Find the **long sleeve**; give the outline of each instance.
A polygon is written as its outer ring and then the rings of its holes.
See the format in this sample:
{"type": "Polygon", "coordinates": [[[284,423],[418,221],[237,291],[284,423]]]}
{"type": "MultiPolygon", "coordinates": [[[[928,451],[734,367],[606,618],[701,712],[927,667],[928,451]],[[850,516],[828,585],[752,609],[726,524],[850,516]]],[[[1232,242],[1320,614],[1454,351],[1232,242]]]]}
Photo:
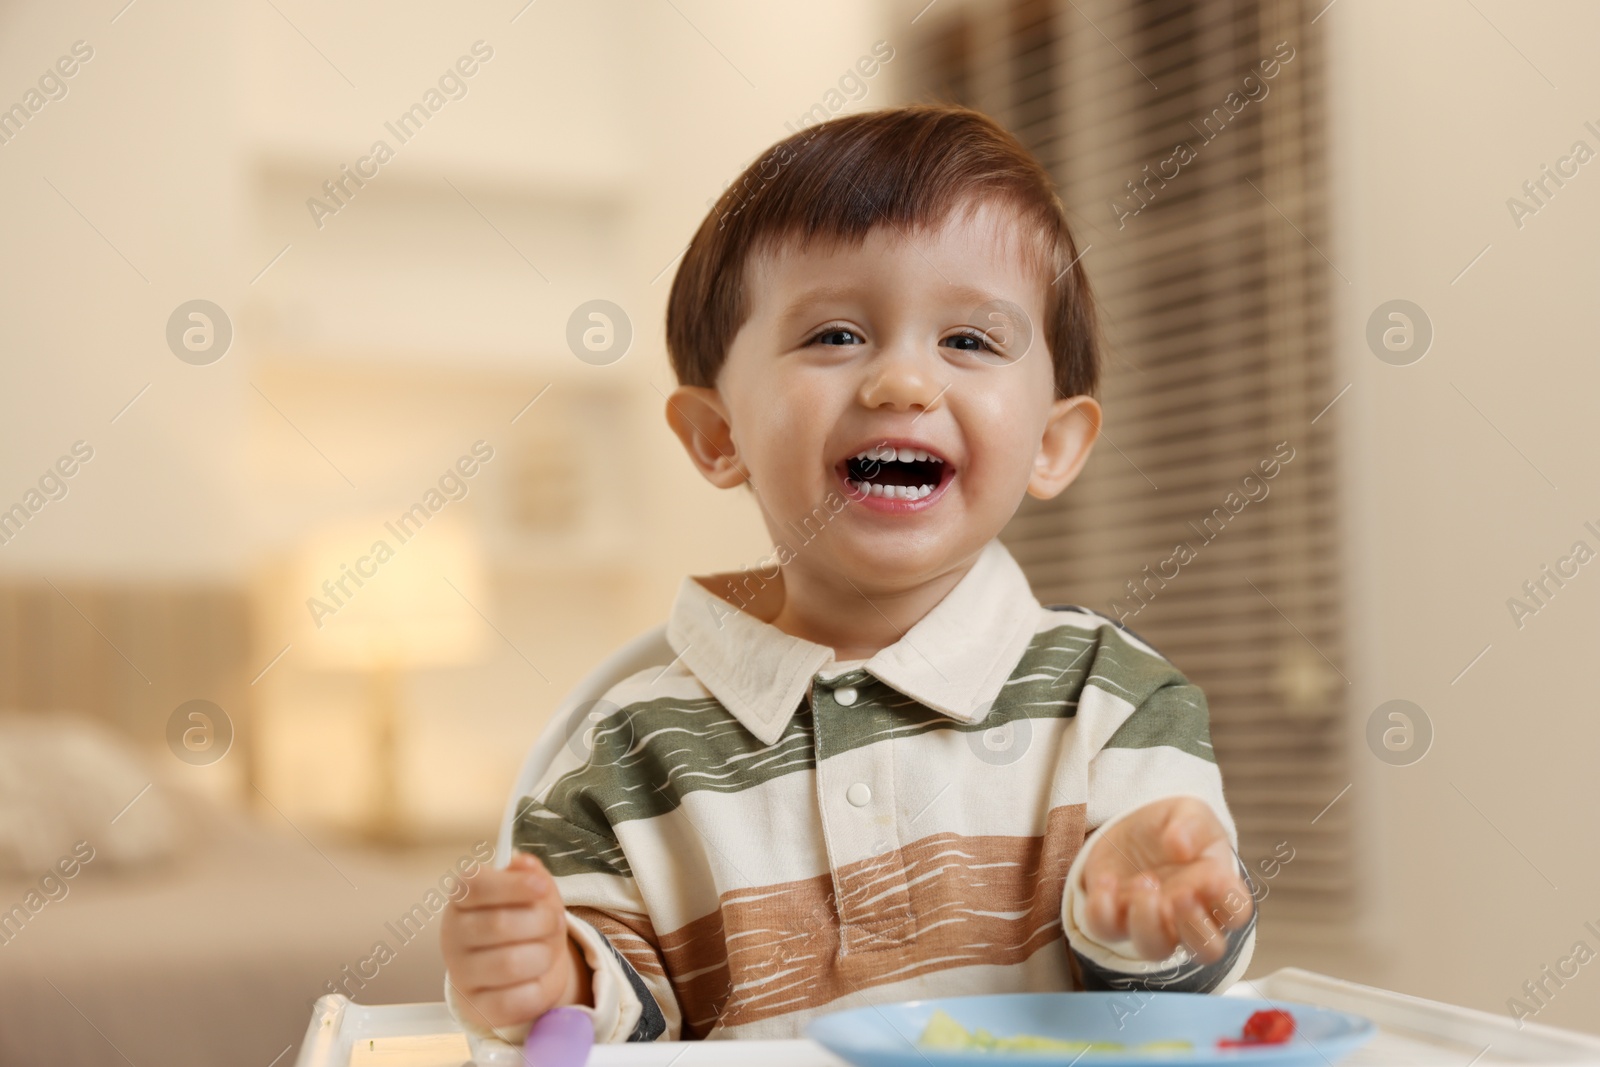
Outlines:
{"type": "MultiPolygon", "coordinates": [[[[1223,795],[1221,776],[1211,751],[1205,695],[1162,660],[1152,664],[1141,657],[1155,655],[1135,647],[1121,648],[1106,664],[1104,645],[1080,697],[1078,721],[1090,750],[1085,840],[1068,872],[1062,907],[1062,928],[1084,989],[1139,989],[1217,993],[1242,977],[1253,953],[1256,921],[1254,907],[1246,925],[1228,933],[1226,951],[1216,963],[1200,964],[1181,946],[1165,961],[1142,960],[1129,941],[1105,945],[1085,931],[1085,895],[1079,886],[1089,858],[1106,830],[1152,800],[1181,795],[1193,796],[1208,804],[1225,830],[1237,858],[1237,831],[1223,795]]],[[[1240,862],[1241,876],[1248,886],[1250,877],[1240,862]]]]}
{"type": "Polygon", "coordinates": [[[640,894],[626,856],[582,772],[557,780],[541,801],[528,798],[513,829],[513,845],[538,857],[552,873],[567,909],[569,925],[582,942],[596,982],[596,1039],[603,1042],[650,1040],[677,1035],[680,1023],[675,999],[666,976],[646,904],[640,894]]]}

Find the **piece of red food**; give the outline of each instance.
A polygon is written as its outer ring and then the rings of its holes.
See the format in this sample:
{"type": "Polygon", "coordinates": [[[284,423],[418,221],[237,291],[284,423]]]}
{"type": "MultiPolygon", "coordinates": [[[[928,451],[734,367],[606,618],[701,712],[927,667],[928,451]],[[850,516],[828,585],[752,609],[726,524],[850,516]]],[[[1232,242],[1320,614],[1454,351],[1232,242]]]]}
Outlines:
{"type": "Polygon", "coordinates": [[[1275,1009],[1255,1012],[1247,1021],[1243,1029],[1243,1037],[1266,1043],[1281,1043],[1289,1040],[1295,1029],[1293,1017],[1287,1012],[1275,1009]]]}
{"type": "Polygon", "coordinates": [[[1218,1048],[1239,1048],[1270,1044],[1281,1044],[1289,1041],[1295,1030],[1293,1016],[1283,1011],[1274,1009],[1254,1012],[1245,1023],[1240,1038],[1223,1038],[1218,1040],[1218,1048]]]}

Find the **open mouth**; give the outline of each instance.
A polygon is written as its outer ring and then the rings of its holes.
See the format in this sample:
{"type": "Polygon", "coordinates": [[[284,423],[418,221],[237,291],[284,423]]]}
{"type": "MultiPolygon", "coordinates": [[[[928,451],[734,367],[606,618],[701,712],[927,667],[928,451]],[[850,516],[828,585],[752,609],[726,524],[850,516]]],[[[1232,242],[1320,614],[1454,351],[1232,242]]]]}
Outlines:
{"type": "Polygon", "coordinates": [[[843,475],[851,490],[862,495],[893,500],[917,501],[930,496],[940,487],[951,471],[950,465],[940,457],[921,449],[883,445],[865,450],[846,460],[843,465],[843,475]]]}

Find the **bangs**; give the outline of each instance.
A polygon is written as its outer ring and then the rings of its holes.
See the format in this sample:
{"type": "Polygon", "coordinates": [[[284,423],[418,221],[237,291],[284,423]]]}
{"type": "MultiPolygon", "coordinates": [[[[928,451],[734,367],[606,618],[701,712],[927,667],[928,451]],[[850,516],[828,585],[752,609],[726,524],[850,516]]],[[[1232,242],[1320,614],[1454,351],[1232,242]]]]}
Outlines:
{"type": "Polygon", "coordinates": [[[1005,253],[1019,256],[1026,269],[1046,282],[1060,272],[1055,265],[1058,245],[1048,221],[1012,198],[1002,200],[973,191],[924,205],[922,209],[897,218],[875,211],[876,204],[852,188],[853,202],[832,204],[809,218],[787,220],[787,224],[777,223],[752,236],[745,259],[748,266],[766,258],[779,256],[789,251],[834,251],[858,248],[874,230],[887,226],[914,244],[931,237],[941,228],[954,221],[970,221],[985,207],[1001,207],[1009,213],[994,225],[994,237],[1005,253]]]}

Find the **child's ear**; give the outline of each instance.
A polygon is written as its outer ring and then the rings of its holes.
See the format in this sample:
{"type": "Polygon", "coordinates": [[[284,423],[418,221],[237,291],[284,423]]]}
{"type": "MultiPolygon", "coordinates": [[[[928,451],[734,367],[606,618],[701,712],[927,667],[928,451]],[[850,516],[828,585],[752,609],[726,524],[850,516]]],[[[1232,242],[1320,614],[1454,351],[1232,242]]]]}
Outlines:
{"type": "Polygon", "coordinates": [[[1079,474],[1099,433],[1102,420],[1102,410],[1095,398],[1085,395],[1056,399],[1052,404],[1027,489],[1029,494],[1039,499],[1052,499],[1067,487],[1079,474]]]}
{"type": "Polygon", "coordinates": [[[719,488],[732,488],[746,481],[748,477],[737,457],[731,434],[731,424],[726,407],[719,393],[713,388],[680,385],[668,398],[666,408],[667,421],[682,443],[690,458],[706,479],[719,488]]]}

